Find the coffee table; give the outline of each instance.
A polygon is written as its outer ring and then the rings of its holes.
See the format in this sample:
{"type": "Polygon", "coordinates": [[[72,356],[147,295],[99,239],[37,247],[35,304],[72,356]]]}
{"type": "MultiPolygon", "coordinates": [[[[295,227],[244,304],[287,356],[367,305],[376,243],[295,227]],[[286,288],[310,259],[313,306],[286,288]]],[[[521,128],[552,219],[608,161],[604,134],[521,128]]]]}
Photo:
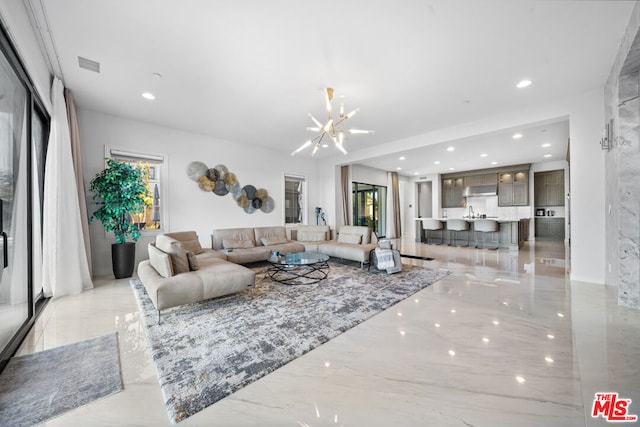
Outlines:
{"type": "Polygon", "coordinates": [[[271,279],[280,283],[292,285],[317,283],[327,277],[329,268],[328,262],[330,256],[319,253],[313,252],[298,252],[277,256],[271,255],[267,260],[269,266],[267,270],[267,274],[271,279]]]}

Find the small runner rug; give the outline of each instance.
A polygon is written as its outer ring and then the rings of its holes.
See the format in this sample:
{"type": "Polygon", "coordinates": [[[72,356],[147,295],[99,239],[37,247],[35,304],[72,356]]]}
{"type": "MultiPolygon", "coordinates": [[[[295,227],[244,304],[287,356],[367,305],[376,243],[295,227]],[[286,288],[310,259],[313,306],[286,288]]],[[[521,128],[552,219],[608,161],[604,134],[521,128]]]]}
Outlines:
{"type": "Polygon", "coordinates": [[[31,354],[12,358],[0,376],[0,425],[5,426],[31,426],[45,421],[77,407],[118,392],[122,390],[122,384],[118,351],[117,335],[115,333],[31,354]]]}
{"type": "Polygon", "coordinates": [[[402,272],[390,275],[373,268],[369,271],[360,269],[358,264],[345,265],[331,260],[328,278],[315,284],[305,285],[284,285],[264,278],[265,265],[253,266],[256,273],[256,285],[252,299],[250,290],[229,296],[171,308],[162,312],[162,322],[158,324],[156,311],[141,282],[135,278],[130,281],[145,321],[147,338],[157,370],[170,422],[179,422],[311,350],[444,277],[447,272],[405,265],[402,272]]]}

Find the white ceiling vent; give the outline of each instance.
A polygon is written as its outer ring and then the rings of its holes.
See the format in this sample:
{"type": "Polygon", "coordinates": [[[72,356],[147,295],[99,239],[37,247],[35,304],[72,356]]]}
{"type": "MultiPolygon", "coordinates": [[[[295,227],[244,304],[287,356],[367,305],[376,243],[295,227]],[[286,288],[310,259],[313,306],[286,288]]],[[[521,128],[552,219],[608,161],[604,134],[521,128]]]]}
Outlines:
{"type": "Polygon", "coordinates": [[[95,72],[100,73],[100,63],[83,57],[78,56],[78,59],[79,67],[85,69],[95,72]]]}

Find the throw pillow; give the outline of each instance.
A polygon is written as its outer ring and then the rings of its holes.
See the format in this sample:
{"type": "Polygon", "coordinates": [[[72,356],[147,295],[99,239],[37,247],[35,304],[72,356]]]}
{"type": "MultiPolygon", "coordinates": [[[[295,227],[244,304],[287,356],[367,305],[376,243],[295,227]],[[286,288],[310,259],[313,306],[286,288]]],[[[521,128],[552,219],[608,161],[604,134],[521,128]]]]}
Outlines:
{"type": "Polygon", "coordinates": [[[287,239],[282,237],[263,237],[262,236],[261,241],[264,246],[266,246],[281,244],[288,243],[287,239]]]}
{"type": "Polygon", "coordinates": [[[166,253],[170,255],[174,274],[184,273],[189,271],[188,258],[187,260],[186,252],[179,241],[170,237],[161,234],[156,237],[156,247],[166,253]]]}
{"type": "Polygon", "coordinates": [[[362,235],[360,234],[348,233],[340,233],[338,236],[338,242],[340,243],[353,244],[360,244],[362,240],[362,235]]]}
{"type": "Polygon", "coordinates": [[[191,271],[196,271],[200,268],[199,267],[197,259],[196,254],[191,251],[186,251],[187,258],[190,272],[191,271]]]}
{"type": "Polygon", "coordinates": [[[249,240],[241,240],[227,239],[223,239],[223,248],[226,249],[236,249],[249,248],[254,247],[253,241],[249,240]]]}
{"type": "Polygon", "coordinates": [[[195,254],[199,254],[203,252],[203,250],[198,239],[193,239],[195,240],[185,240],[181,241],[181,243],[183,247],[186,251],[190,251],[194,253],[195,254]]]}
{"type": "Polygon", "coordinates": [[[148,250],[150,265],[157,271],[159,275],[166,278],[173,276],[173,270],[170,255],[162,251],[156,247],[152,243],[148,243],[148,250]]]}
{"type": "Polygon", "coordinates": [[[299,230],[297,238],[298,241],[309,242],[313,242],[322,241],[326,240],[326,233],[323,231],[315,231],[303,230],[299,230]]]}

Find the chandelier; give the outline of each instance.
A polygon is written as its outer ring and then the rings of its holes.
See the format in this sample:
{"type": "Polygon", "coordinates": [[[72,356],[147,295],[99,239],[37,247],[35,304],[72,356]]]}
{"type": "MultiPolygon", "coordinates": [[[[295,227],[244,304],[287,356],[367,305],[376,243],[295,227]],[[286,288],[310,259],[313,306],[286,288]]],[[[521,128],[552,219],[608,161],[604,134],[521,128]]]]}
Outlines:
{"type": "Polygon", "coordinates": [[[336,121],[333,119],[331,102],[333,99],[334,88],[324,88],[326,108],[328,113],[328,121],[324,125],[319,121],[310,113],[308,115],[316,126],[305,128],[309,131],[318,133],[315,137],[307,141],[290,154],[293,156],[310,146],[314,146],[312,153],[313,156],[321,146],[327,146],[322,141],[326,137],[332,140],[336,148],[346,155],[347,153],[343,145],[344,137],[344,133],[355,134],[374,134],[373,130],[344,129],[344,122],[358,113],[361,109],[357,108],[347,114],[344,113],[344,102],[341,100],[340,107],[339,116],[336,121]]]}

